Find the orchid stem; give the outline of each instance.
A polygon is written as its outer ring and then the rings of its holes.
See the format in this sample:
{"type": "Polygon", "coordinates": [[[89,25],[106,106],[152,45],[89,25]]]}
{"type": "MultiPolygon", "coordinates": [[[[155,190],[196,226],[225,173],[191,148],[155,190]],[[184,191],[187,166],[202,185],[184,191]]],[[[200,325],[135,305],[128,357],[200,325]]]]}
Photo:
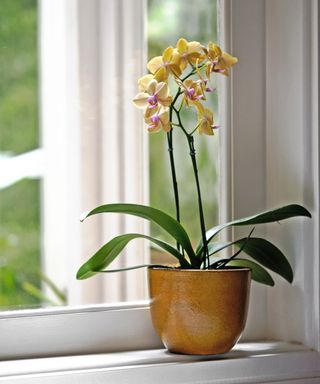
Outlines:
{"type": "Polygon", "coordinates": [[[209,265],[209,255],[207,242],[206,235],[205,221],[204,216],[202,201],[198,171],[195,148],[194,147],[194,137],[186,131],[183,125],[180,114],[179,109],[178,111],[173,105],[172,108],[175,112],[180,126],[188,141],[189,147],[193,168],[196,184],[197,193],[198,197],[198,202],[200,222],[200,226],[203,245],[203,253],[204,257],[203,259],[204,265],[204,269],[208,269],[209,265]]]}
{"type": "Polygon", "coordinates": [[[201,195],[199,178],[198,174],[198,170],[196,158],[196,154],[194,146],[194,140],[193,136],[189,135],[188,136],[188,140],[190,152],[196,184],[198,199],[199,214],[200,220],[200,224],[203,246],[203,255],[204,269],[207,269],[209,266],[209,255],[206,234],[205,222],[201,195]]]}
{"type": "MultiPolygon", "coordinates": [[[[178,184],[176,174],[174,157],[173,152],[173,135],[172,128],[167,134],[168,151],[169,155],[170,164],[172,180],[174,195],[175,204],[176,210],[176,219],[179,223],[180,221],[180,206],[179,197],[178,184]]],[[[174,104],[177,100],[180,94],[180,90],[178,90],[170,108],[170,121],[172,124],[172,116],[173,112],[174,104]]],[[[181,246],[178,241],[177,244],[177,249],[180,253],[181,246]]],[[[182,248],[182,252],[184,255],[184,251],[182,248]]]]}
{"type": "MultiPolygon", "coordinates": [[[[182,123],[180,115],[181,107],[182,109],[183,99],[178,109],[174,106],[180,96],[184,92],[179,88],[171,104],[170,109],[169,115],[170,123],[175,126],[178,125],[182,130],[188,140],[195,178],[196,182],[198,198],[199,213],[200,219],[201,232],[203,241],[204,263],[205,270],[209,265],[209,257],[206,236],[205,224],[203,210],[198,173],[197,163],[195,155],[194,142],[193,136],[189,134],[185,129],[182,123]],[[178,119],[178,124],[173,123],[172,119],[174,110],[178,119]]],[[[173,187],[176,210],[176,218],[179,223],[180,221],[180,213],[179,194],[175,168],[175,164],[173,152],[173,134],[172,129],[167,133],[167,139],[169,156],[171,172],[173,187]]],[[[195,68],[182,80],[183,81],[191,76],[195,73],[196,69],[195,68]]],[[[181,246],[177,241],[177,249],[180,253],[181,246]]],[[[184,251],[182,247],[183,255],[184,251]]]]}
{"type": "MultiPolygon", "coordinates": [[[[179,223],[180,221],[180,207],[179,200],[178,185],[176,175],[175,167],[175,163],[173,153],[173,152],[172,129],[171,131],[167,133],[167,137],[168,149],[170,164],[171,172],[173,187],[174,195],[176,210],[176,218],[179,223]]],[[[178,250],[180,250],[180,244],[176,244],[178,245],[178,250]]]]}
{"type": "Polygon", "coordinates": [[[182,123],[179,110],[177,110],[174,106],[172,107],[173,109],[176,113],[178,119],[179,125],[183,132],[186,136],[187,137],[189,136],[188,132],[185,129],[182,123]]]}
{"type": "Polygon", "coordinates": [[[202,69],[204,66],[205,68],[205,64],[202,64],[200,67],[196,68],[193,69],[189,74],[184,77],[185,78],[179,79],[183,82],[184,81],[193,75],[198,71],[202,69]]]}

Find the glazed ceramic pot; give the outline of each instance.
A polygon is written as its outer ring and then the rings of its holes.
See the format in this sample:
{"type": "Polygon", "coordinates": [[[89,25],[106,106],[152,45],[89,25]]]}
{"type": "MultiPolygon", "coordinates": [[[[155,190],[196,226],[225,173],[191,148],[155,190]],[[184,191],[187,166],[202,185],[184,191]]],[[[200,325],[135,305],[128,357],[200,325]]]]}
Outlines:
{"type": "Polygon", "coordinates": [[[251,280],[251,271],[247,268],[232,268],[217,270],[195,270],[156,268],[151,266],[148,270],[149,278],[149,287],[151,302],[151,316],[154,327],[166,348],[173,353],[206,355],[211,354],[221,354],[229,351],[238,340],[245,326],[251,280]]]}

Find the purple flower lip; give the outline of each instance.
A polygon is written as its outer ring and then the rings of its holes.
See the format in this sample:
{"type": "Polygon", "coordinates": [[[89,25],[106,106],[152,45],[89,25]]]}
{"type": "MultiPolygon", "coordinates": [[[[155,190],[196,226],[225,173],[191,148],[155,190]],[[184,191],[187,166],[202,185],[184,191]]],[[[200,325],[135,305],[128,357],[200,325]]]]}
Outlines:
{"type": "Polygon", "coordinates": [[[155,124],[159,122],[160,118],[159,115],[155,115],[151,117],[151,121],[155,124]]]}
{"type": "Polygon", "coordinates": [[[189,88],[188,90],[187,88],[186,94],[187,92],[187,96],[190,98],[194,98],[193,97],[195,93],[195,89],[193,88],[189,88]]]}
{"type": "Polygon", "coordinates": [[[195,94],[195,90],[194,88],[190,88],[186,90],[186,94],[189,99],[193,100],[197,100],[197,101],[203,98],[205,96],[203,95],[197,95],[195,94]]]}
{"type": "Polygon", "coordinates": [[[150,105],[150,108],[154,108],[157,104],[158,103],[157,96],[155,95],[151,95],[153,96],[148,97],[147,101],[150,105]]]}

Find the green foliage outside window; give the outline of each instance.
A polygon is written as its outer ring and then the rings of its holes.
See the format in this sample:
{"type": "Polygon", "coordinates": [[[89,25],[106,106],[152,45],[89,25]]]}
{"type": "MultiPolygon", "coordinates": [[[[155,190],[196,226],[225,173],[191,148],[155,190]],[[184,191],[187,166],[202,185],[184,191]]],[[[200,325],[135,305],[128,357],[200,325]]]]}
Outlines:
{"type": "MultiPolygon", "coordinates": [[[[0,101],[0,156],[10,156],[22,153],[37,148],[39,144],[38,119],[38,96],[37,11],[37,0],[0,0],[0,101]]],[[[24,284],[28,282],[38,287],[41,285],[38,273],[40,268],[40,182],[36,180],[22,180],[0,191],[0,308],[14,308],[22,306],[39,306],[39,300],[25,291],[24,284]]]]}

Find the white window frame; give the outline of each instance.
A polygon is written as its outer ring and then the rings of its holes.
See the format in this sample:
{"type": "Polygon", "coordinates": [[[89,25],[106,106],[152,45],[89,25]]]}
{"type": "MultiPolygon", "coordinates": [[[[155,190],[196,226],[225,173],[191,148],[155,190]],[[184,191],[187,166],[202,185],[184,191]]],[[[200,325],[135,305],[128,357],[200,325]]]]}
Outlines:
{"type": "Polygon", "coordinates": [[[223,194],[228,203],[221,205],[229,209],[222,219],[230,219],[294,202],[307,206],[313,212],[313,221],[299,220],[279,226],[271,225],[261,231],[289,255],[296,271],[293,287],[277,279],[275,288],[256,287],[252,295],[247,328],[251,334],[244,333],[248,339],[259,339],[263,334],[272,339],[304,342],[315,349],[319,348],[319,335],[315,330],[319,329],[319,256],[318,162],[318,9],[315,1],[270,0],[222,1],[223,23],[230,28],[223,29],[224,47],[240,58],[233,72],[232,82],[225,82],[224,105],[232,107],[222,114],[226,120],[221,124],[227,129],[222,131],[223,158],[222,162],[223,194]],[[311,263],[301,264],[301,255],[311,255],[311,263]],[[300,49],[304,53],[293,63],[294,49],[300,49]],[[291,80],[301,92],[287,91],[291,80]],[[284,43],[288,41],[288,47],[284,51],[284,43]],[[288,322],[288,312],[292,316],[288,322]]]}
{"type": "MultiPolygon", "coordinates": [[[[272,350],[258,359],[244,358],[189,364],[177,364],[164,367],[153,366],[143,369],[135,367],[105,372],[95,370],[77,373],[78,384],[91,377],[102,383],[107,377],[115,377],[121,382],[130,377],[135,379],[143,374],[155,374],[162,379],[163,371],[170,382],[179,382],[178,372],[186,370],[182,382],[243,382],[260,383],[264,382],[317,383],[320,377],[319,284],[319,124],[318,49],[319,33],[318,28],[319,12],[317,0],[223,0],[221,4],[222,17],[225,27],[223,31],[223,43],[225,48],[241,59],[230,80],[224,84],[224,98],[227,106],[222,124],[226,129],[222,135],[223,155],[223,180],[227,211],[222,213],[223,218],[230,218],[293,201],[306,205],[313,213],[313,221],[297,222],[285,226],[279,235],[268,228],[264,231],[275,240],[279,237],[295,265],[296,277],[292,288],[277,280],[277,288],[255,290],[254,294],[262,304],[254,313],[255,319],[248,321],[260,322],[251,338],[271,338],[284,341],[299,342],[305,345],[305,350],[278,353],[272,350]],[[292,77],[301,93],[287,90],[292,77]],[[295,150],[288,150],[287,141],[289,137],[295,150]],[[304,265],[301,261],[302,257],[309,258],[310,263],[304,265]],[[285,52],[282,47],[284,40],[289,42],[285,52]],[[251,184],[258,186],[258,190],[246,187],[251,184]],[[252,144],[248,148],[248,135],[252,144]],[[285,93],[287,102],[282,101],[285,93]],[[294,317],[300,320],[292,323],[294,317]],[[277,311],[281,307],[281,317],[277,311]]],[[[85,308],[2,314],[0,320],[0,344],[7,346],[1,353],[0,358],[105,352],[120,350],[158,348],[159,342],[152,329],[147,305],[120,305],[111,307],[99,306],[85,308]]],[[[71,379],[69,374],[61,374],[61,384],[71,379]]],[[[143,21],[143,14],[136,13],[136,25],[143,21]]],[[[67,3],[81,5],[85,2],[73,0],[67,3]]],[[[129,6],[131,1],[122,0],[120,4],[129,6]]],[[[46,378],[48,383],[55,379],[46,378]]]]}

